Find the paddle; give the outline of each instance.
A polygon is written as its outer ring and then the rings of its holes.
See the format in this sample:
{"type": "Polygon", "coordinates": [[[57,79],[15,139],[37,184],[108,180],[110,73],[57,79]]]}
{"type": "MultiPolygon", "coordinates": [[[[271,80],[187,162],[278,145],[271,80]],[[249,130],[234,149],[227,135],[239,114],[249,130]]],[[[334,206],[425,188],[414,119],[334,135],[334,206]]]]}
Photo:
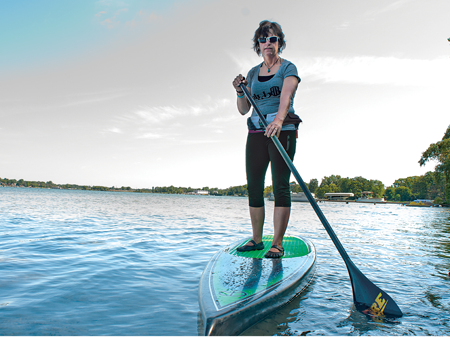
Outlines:
{"type": "MultiPolygon", "coordinates": [[[[334,231],[322,212],[291,160],[276,136],[272,136],[271,138],[283,158],[301,187],[306,196],[326,230],[345,263],[350,277],[352,287],[353,299],[355,305],[358,310],[366,314],[379,315],[384,315],[394,317],[402,317],[402,312],[396,303],[389,295],[374,284],[356,267],[349,257],[334,231]]],[[[249,101],[258,115],[265,128],[269,125],[248,91],[245,85],[241,83],[240,86],[249,101]]]]}

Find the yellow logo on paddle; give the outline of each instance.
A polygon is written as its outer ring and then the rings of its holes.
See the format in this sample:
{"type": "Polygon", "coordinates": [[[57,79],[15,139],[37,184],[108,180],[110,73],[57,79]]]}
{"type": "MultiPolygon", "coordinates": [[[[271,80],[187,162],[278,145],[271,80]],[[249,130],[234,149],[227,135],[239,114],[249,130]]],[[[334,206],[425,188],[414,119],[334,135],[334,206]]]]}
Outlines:
{"type": "Polygon", "coordinates": [[[383,315],[383,312],[387,304],[388,300],[383,299],[382,297],[382,293],[380,292],[376,298],[374,303],[370,306],[371,311],[377,315],[383,315]]]}

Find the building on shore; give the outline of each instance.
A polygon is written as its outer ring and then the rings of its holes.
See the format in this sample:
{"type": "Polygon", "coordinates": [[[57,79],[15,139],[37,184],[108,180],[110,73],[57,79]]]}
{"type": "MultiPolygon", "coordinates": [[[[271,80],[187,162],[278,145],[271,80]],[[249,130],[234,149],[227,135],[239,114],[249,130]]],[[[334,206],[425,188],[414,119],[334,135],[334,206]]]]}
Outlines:
{"type": "Polygon", "coordinates": [[[354,197],[354,194],[352,193],[325,193],[325,197],[329,200],[345,200],[350,197],[354,197]]]}
{"type": "Polygon", "coordinates": [[[210,194],[209,191],[201,190],[197,190],[192,192],[190,192],[186,194],[197,195],[208,195],[210,194]]]}

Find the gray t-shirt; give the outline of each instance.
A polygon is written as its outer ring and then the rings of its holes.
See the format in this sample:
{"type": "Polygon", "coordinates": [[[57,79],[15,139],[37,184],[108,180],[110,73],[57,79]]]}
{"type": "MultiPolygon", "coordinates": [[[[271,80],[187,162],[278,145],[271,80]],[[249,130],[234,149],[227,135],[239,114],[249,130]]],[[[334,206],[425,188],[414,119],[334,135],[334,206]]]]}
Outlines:
{"type": "MultiPolygon", "coordinates": [[[[300,83],[301,80],[298,74],[296,66],[292,63],[284,59],[279,69],[274,76],[269,81],[263,82],[258,81],[259,70],[262,65],[262,63],[256,66],[249,71],[247,76],[248,86],[251,90],[251,94],[256,103],[268,122],[271,123],[274,119],[278,111],[282,87],[284,79],[289,76],[295,76],[300,83]]],[[[252,108],[252,114],[249,118],[247,123],[250,131],[263,130],[264,128],[256,112],[252,108]]],[[[295,130],[295,126],[292,124],[282,126],[282,131],[289,130],[295,130]]],[[[291,113],[295,113],[293,105],[295,94],[294,92],[288,112],[291,113]]]]}

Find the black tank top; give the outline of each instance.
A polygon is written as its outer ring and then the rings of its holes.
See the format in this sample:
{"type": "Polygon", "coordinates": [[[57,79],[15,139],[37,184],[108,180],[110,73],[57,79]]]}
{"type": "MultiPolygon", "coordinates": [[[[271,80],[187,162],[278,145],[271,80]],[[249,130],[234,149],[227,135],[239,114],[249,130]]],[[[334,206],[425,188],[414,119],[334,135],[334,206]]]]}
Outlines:
{"type": "Polygon", "coordinates": [[[275,74],[271,75],[265,76],[262,76],[258,75],[258,81],[261,82],[265,82],[270,80],[275,74]]]}

